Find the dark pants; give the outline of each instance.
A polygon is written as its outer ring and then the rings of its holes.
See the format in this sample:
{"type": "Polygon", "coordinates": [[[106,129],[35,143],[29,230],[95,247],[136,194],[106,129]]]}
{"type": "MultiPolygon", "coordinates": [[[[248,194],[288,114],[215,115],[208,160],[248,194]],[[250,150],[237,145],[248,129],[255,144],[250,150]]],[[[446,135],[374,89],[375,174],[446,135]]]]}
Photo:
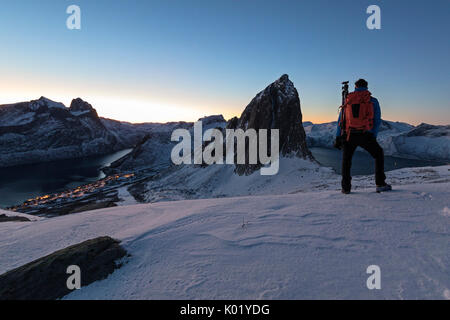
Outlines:
{"type": "Polygon", "coordinates": [[[351,133],[349,141],[344,141],[343,146],[342,176],[342,188],[345,190],[351,190],[351,172],[352,158],[355,151],[358,146],[366,150],[375,160],[375,178],[377,186],[385,185],[385,181],[386,177],[384,173],[384,154],[383,150],[372,133],[369,132],[351,133]]]}

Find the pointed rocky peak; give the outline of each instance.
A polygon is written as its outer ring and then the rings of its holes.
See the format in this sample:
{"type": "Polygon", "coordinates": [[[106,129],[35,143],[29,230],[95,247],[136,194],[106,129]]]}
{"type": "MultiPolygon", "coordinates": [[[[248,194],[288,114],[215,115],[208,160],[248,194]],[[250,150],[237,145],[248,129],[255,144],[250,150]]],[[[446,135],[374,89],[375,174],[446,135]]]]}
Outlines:
{"type": "Polygon", "coordinates": [[[96,111],[92,106],[92,105],[85,101],[80,98],[75,98],[77,99],[73,99],[69,108],[69,110],[72,114],[76,116],[92,114],[95,118],[98,118],[98,115],[96,111]]]}
{"type": "Polygon", "coordinates": [[[280,94],[282,94],[286,97],[290,97],[294,98],[298,97],[298,94],[296,89],[293,83],[289,78],[288,74],[284,74],[276,81],[271,86],[275,87],[280,90],[280,94]]]}
{"type": "MultiPolygon", "coordinates": [[[[306,141],[306,136],[302,122],[302,117],[300,101],[298,93],[293,83],[286,74],[285,74],[262,91],[256,95],[256,96],[245,109],[241,116],[236,123],[236,119],[228,123],[228,127],[234,127],[245,130],[250,129],[279,129],[279,145],[281,155],[286,156],[298,156],[297,157],[313,159],[312,155],[307,146],[306,141]]],[[[246,174],[250,174],[259,168],[259,166],[239,165],[236,168],[236,172],[241,175],[246,174]]]]}
{"type": "Polygon", "coordinates": [[[85,101],[80,98],[75,98],[77,99],[73,99],[70,106],[70,111],[78,112],[79,111],[90,111],[94,109],[92,106],[92,105],[85,101]]]}

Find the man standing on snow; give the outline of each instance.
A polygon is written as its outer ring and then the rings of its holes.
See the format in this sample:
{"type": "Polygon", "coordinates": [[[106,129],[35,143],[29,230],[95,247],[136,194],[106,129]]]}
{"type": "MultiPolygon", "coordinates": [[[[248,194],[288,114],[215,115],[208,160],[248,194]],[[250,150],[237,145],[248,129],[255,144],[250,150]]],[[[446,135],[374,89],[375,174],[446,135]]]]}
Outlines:
{"type": "Polygon", "coordinates": [[[366,150],[375,160],[375,178],[377,187],[376,192],[390,191],[393,188],[385,182],[386,177],[384,171],[384,154],[383,150],[376,140],[381,122],[381,112],[378,100],[372,96],[368,89],[368,82],[363,79],[359,79],[355,84],[355,91],[348,95],[345,103],[341,108],[339,116],[336,136],[336,140],[334,146],[339,149],[343,149],[342,172],[342,193],[347,194],[351,193],[351,172],[352,158],[355,151],[358,146],[366,150]]]}

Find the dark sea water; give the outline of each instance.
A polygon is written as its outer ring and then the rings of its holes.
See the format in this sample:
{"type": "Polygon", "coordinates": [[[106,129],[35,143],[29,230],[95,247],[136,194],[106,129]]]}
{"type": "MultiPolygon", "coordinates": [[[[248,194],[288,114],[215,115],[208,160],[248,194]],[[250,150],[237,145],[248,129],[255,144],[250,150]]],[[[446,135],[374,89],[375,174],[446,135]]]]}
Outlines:
{"type": "MultiPolygon", "coordinates": [[[[333,168],[339,175],[341,172],[342,150],[333,149],[315,147],[310,149],[314,157],[324,166],[333,168]]],[[[385,171],[389,171],[402,168],[409,167],[438,166],[448,164],[444,162],[401,158],[389,156],[385,156],[385,171]]],[[[352,175],[365,175],[374,174],[374,166],[375,164],[373,158],[364,150],[358,148],[353,157],[352,166],[352,175]]]]}
{"type": "Polygon", "coordinates": [[[62,191],[73,188],[96,181],[105,177],[104,173],[100,169],[108,165],[131,151],[130,149],[107,155],[89,157],[77,159],[60,160],[52,162],[17,166],[5,168],[0,168],[0,207],[4,208],[19,204],[28,199],[62,191]]]}

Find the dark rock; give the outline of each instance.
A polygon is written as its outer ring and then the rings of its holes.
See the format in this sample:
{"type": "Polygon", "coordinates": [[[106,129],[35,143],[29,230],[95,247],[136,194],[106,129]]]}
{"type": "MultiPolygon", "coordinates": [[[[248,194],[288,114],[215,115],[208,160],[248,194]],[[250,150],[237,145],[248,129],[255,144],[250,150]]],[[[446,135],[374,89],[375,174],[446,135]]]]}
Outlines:
{"type": "Polygon", "coordinates": [[[68,214],[77,213],[88,211],[96,210],[106,208],[115,207],[118,205],[115,203],[119,201],[118,197],[117,199],[116,197],[115,201],[111,200],[107,201],[95,202],[89,203],[85,205],[78,206],[68,212],[68,214]]]}
{"type": "Polygon", "coordinates": [[[80,98],[76,98],[78,99],[73,99],[69,108],[70,111],[73,112],[80,112],[91,111],[95,111],[95,110],[92,106],[92,105],[85,101],[80,98]]]}
{"type": "MultiPolygon", "coordinates": [[[[234,127],[238,129],[246,130],[251,128],[256,130],[263,129],[269,129],[268,136],[268,150],[270,150],[270,129],[279,129],[279,139],[280,153],[284,156],[295,156],[306,159],[306,158],[313,159],[312,155],[307,146],[306,139],[306,135],[302,123],[302,116],[299,95],[294,85],[289,79],[288,75],[285,74],[257,95],[245,109],[238,121],[233,119],[227,124],[230,128],[234,127]]],[[[262,165],[236,165],[236,173],[240,175],[248,175],[259,169],[262,165]]]]}
{"type": "Polygon", "coordinates": [[[59,299],[72,292],[67,287],[66,282],[70,275],[66,273],[67,269],[70,265],[76,265],[80,267],[81,271],[81,286],[86,286],[96,281],[107,278],[113,271],[119,267],[116,263],[117,260],[123,257],[128,253],[119,245],[119,241],[113,239],[109,237],[99,237],[61,250],[10,271],[0,276],[0,300],[50,300],[59,299]]]}
{"type": "Polygon", "coordinates": [[[0,216],[0,223],[3,222],[30,222],[31,220],[27,219],[29,218],[18,216],[7,216],[3,214],[1,215],[0,216]]]}
{"type": "Polygon", "coordinates": [[[143,183],[138,183],[134,184],[127,189],[128,192],[132,195],[135,200],[141,203],[145,203],[146,201],[146,195],[149,191],[147,187],[147,183],[145,182],[141,182],[143,183]]]}
{"type": "Polygon", "coordinates": [[[239,120],[239,118],[238,117],[234,117],[228,121],[226,127],[226,129],[237,129],[238,124],[239,120]]]}
{"type": "Polygon", "coordinates": [[[211,116],[207,116],[199,119],[198,121],[201,121],[203,126],[206,126],[211,124],[216,123],[226,122],[223,116],[224,115],[213,115],[211,116]]]}

